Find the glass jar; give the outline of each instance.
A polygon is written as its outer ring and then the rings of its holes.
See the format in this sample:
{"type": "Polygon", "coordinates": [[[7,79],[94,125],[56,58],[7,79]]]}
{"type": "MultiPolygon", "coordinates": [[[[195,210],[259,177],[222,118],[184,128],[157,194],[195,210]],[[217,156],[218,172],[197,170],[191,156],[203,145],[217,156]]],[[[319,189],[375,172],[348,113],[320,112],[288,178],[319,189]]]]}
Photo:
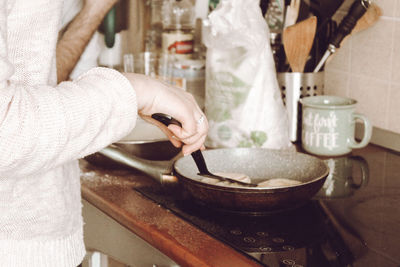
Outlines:
{"type": "Polygon", "coordinates": [[[192,58],[194,50],[194,23],[195,13],[194,6],[190,0],[169,0],[164,2],[163,9],[163,21],[162,44],[162,52],[172,54],[178,59],[188,59],[192,58]]]}

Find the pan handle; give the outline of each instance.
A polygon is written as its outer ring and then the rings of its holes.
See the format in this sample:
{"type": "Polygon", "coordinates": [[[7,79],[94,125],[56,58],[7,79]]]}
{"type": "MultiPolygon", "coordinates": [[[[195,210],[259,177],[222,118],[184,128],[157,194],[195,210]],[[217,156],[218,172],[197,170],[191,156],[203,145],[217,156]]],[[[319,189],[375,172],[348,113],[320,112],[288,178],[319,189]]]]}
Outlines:
{"type": "Polygon", "coordinates": [[[155,161],[143,159],[137,157],[126,152],[115,146],[111,145],[99,151],[98,153],[108,158],[117,162],[141,171],[154,179],[158,182],[162,184],[167,183],[166,179],[171,180],[173,168],[173,160],[169,161],[155,161]]]}

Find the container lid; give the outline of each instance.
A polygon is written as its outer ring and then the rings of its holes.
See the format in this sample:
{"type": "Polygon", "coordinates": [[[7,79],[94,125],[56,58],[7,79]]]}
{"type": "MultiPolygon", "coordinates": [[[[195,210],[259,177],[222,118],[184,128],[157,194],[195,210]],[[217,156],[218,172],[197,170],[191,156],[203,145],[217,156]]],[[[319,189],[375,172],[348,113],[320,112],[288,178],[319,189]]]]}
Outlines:
{"type": "Polygon", "coordinates": [[[173,28],[178,29],[189,28],[193,28],[194,24],[195,13],[194,6],[190,0],[170,0],[164,2],[163,9],[163,24],[164,28],[173,28]]]}

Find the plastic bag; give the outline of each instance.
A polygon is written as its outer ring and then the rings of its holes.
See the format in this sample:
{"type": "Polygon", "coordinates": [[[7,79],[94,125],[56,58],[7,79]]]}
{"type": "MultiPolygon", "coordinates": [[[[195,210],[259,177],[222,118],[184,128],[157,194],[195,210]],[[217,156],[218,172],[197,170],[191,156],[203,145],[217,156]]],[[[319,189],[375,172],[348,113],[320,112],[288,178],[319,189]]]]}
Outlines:
{"type": "Polygon", "coordinates": [[[210,130],[206,142],[207,147],[259,147],[277,149],[291,148],[288,132],[288,122],[287,113],[282,101],[281,95],[277,81],[275,68],[269,40],[269,30],[260,9],[258,0],[222,0],[215,10],[211,12],[204,24],[204,42],[207,47],[206,66],[206,87],[205,112],[209,121],[210,130]]]}

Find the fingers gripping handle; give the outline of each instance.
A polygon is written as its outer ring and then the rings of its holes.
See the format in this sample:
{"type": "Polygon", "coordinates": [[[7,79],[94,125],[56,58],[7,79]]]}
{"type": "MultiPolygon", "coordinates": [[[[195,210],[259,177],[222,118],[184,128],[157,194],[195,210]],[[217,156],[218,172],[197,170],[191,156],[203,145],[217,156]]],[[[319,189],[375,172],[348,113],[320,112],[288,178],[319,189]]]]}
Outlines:
{"type": "MultiPolygon", "coordinates": [[[[200,150],[194,151],[191,155],[193,158],[200,173],[209,174],[205,160],[200,150]]],[[[178,121],[172,117],[166,114],[160,113],[156,113],[151,116],[151,117],[156,120],[162,123],[166,126],[173,124],[177,125],[182,128],[182,124],[178,121]]]]}

